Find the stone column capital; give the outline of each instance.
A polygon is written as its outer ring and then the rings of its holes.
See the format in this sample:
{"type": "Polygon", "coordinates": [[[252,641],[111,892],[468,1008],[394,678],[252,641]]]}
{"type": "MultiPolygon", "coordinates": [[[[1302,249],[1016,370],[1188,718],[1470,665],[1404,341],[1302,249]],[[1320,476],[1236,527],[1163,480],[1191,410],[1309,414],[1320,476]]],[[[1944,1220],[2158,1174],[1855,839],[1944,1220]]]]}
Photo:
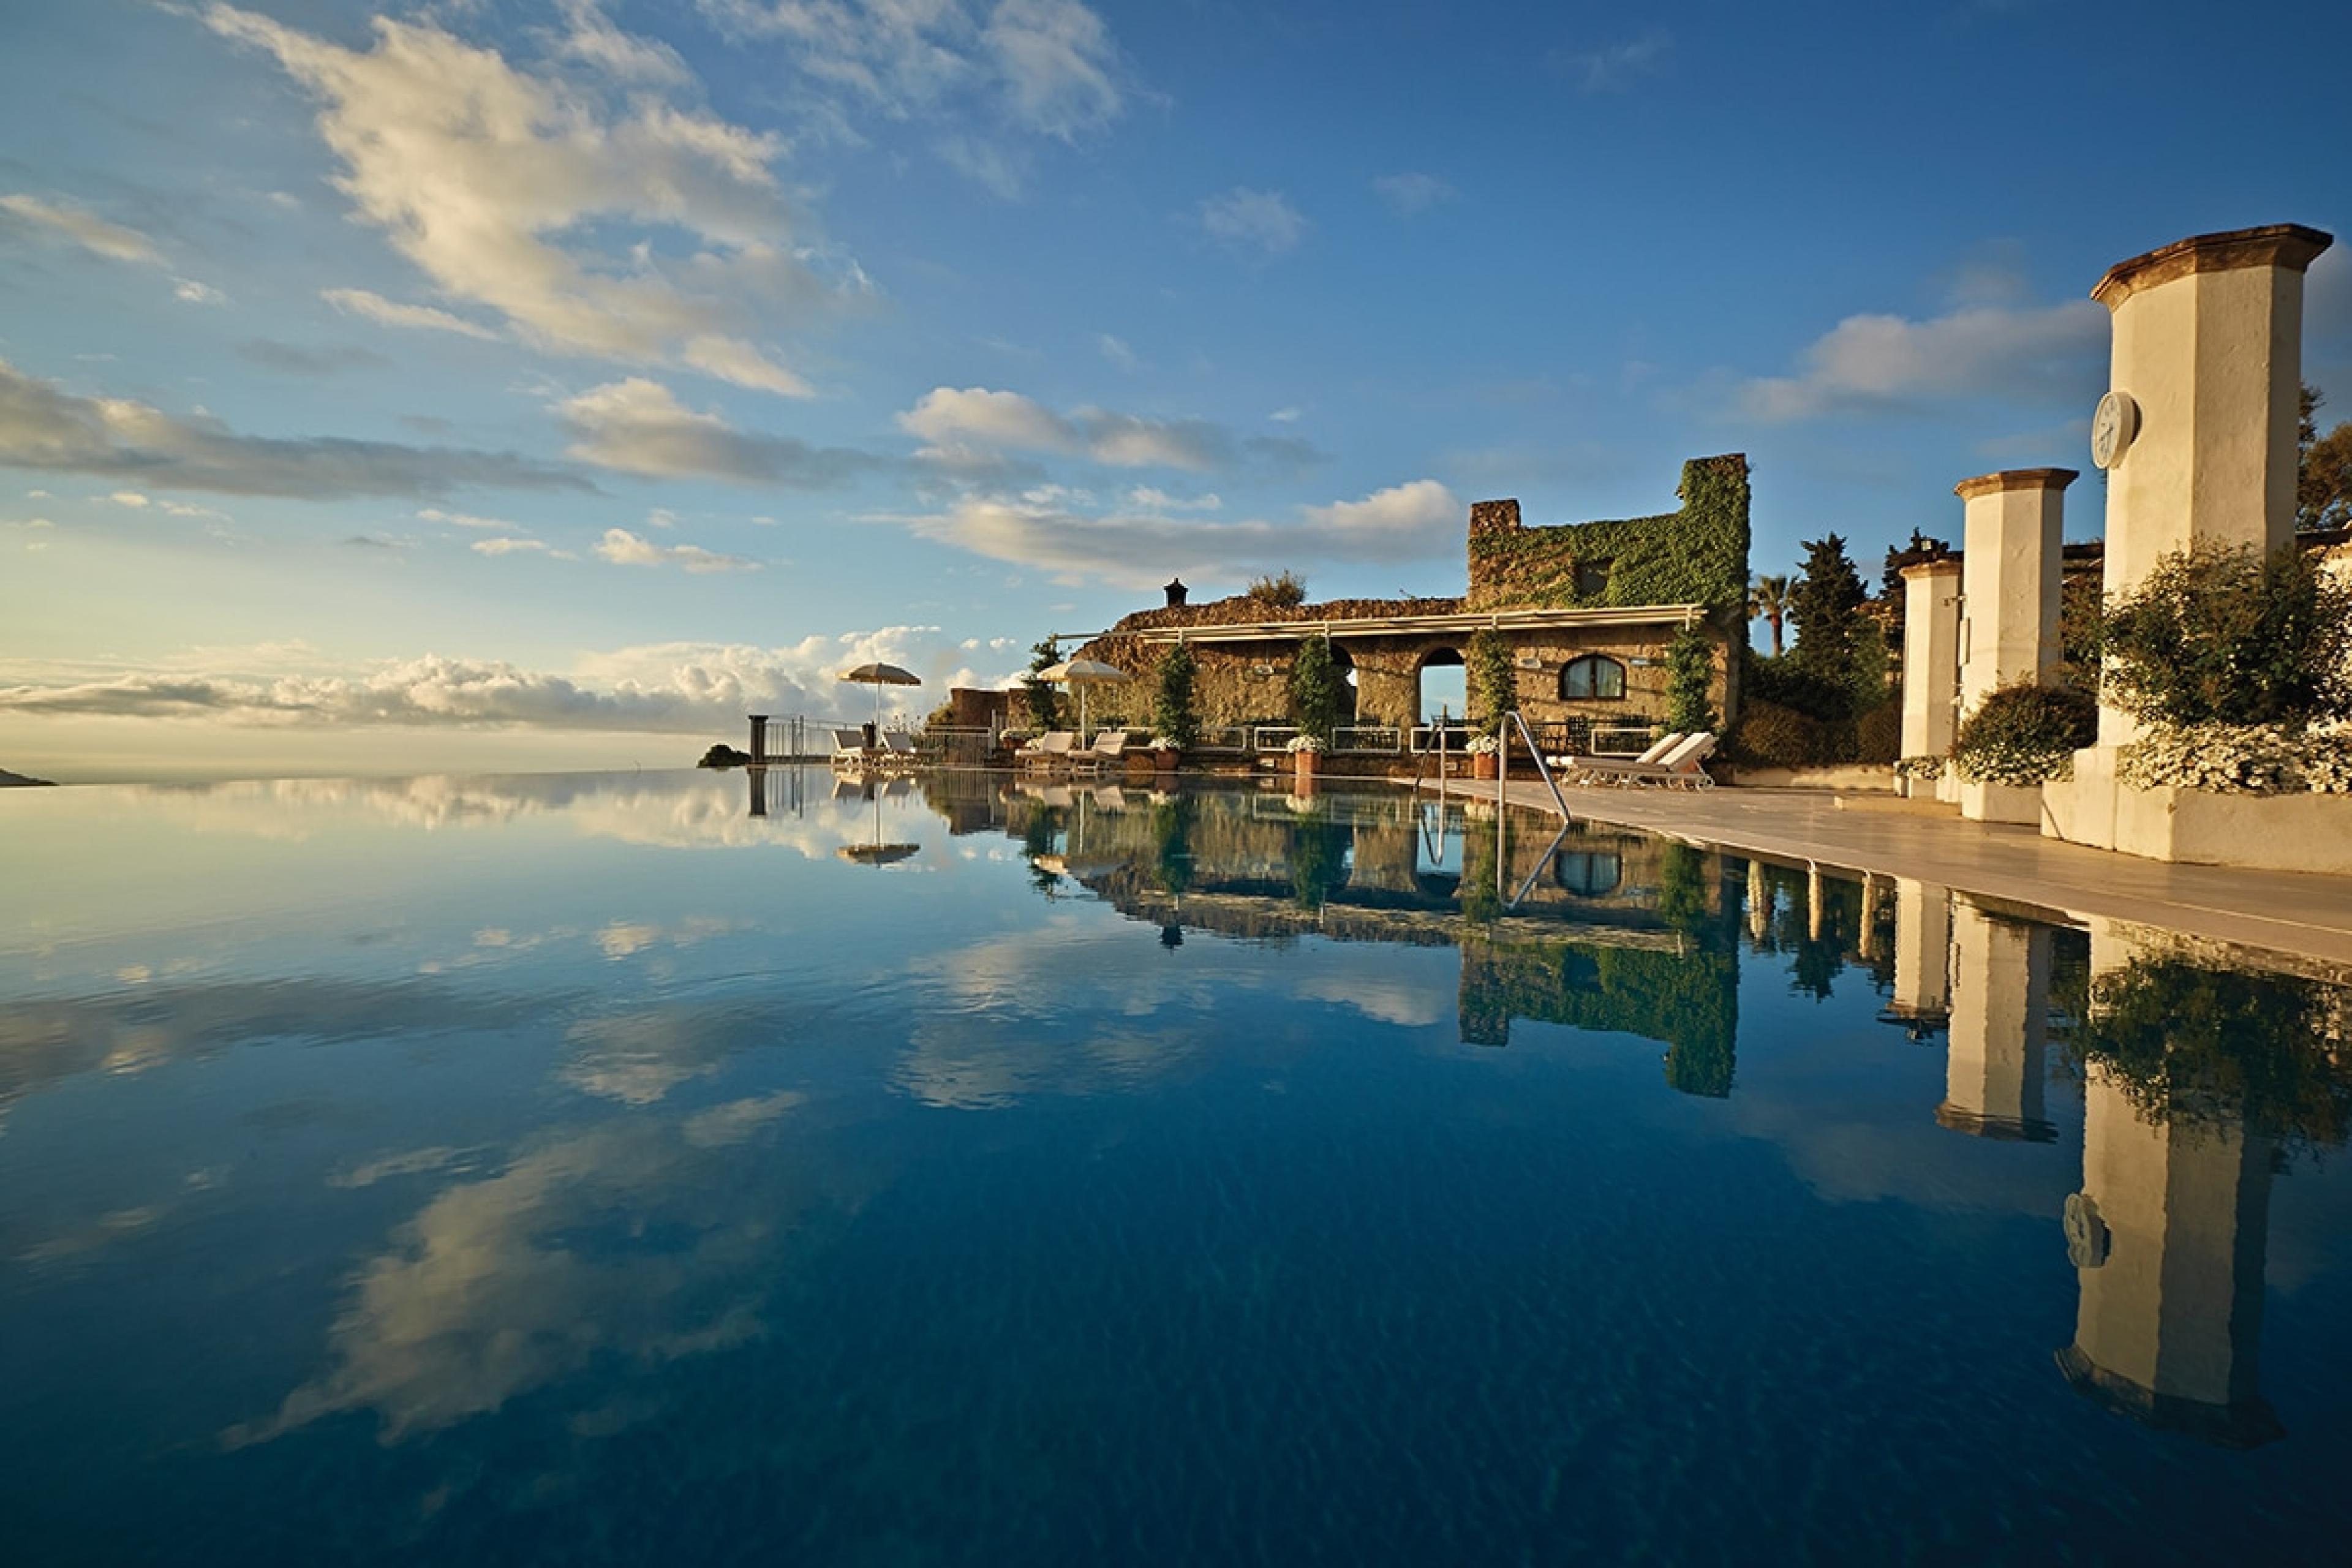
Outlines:
{"type": "Polygon", "coordinates": [[[2195,273],[2268,267],[2301,273],[2333,243],[2333,236],[2302,225],[2281,224],[2189,237],[2118,263],[2107,270],[2090,294],[2112,311],[2134,294],[2195,273]]]}
{"type": "Polygon", "coordinates": [[[2062,491],[2079,477],[2079,471],[2062,468],[2035,468],[1999,471],[1961,480],[1954,488],[1954,493],[1965,500],[2009,490],[2052,489],[2062,491]]]}

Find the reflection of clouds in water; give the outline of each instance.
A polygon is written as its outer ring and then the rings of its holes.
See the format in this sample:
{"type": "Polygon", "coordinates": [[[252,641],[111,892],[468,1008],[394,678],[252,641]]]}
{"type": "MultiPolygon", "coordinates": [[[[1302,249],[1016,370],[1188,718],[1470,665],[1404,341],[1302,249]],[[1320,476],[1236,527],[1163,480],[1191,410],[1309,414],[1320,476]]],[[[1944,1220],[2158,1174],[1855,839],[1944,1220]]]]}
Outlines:
{"type": "MultiPolygon", "coordinates": [[[[580,836],[655,847],[698,849],[774,845],[812,859],[828,859],[839,847],[875,839],[877,803],[854,793],[837,799],[826,794],[827,775],[811,775],[799,813],[787,808],[788,791],[781,770],[770,777],[771,815],[755,818],[747,812],[748,782],[741,774],[566,774],[472,777],[433,775],[402,779],[307,779],[239,782],[205,785],[110,786],[98,803],[109,809],[168,821],[189,830],[304,842],[339,816],[428,831],[504,826],[526,817],[556,817],[580,836]]],[[[879,802],[885,838],[919,837],[908,828],[939,821],[911,791],[879,802]]]]}
{"type": "Polygon", "coordinates": [[[463,1170],[462,1163],[478,1150],[436,1146],[388,1155],[357,1166],[329,1178],[331,1185],[346,1188],[363,1188],[383,1180],[456,1168],[463,1170]]]}
{"type": "Polygon", "coordinates": [[[656,1103],[682,1083],[714,1073],[737,1044],[731,1029],[712,1026],[716,1020],[703,1010],[674,1008],[580,1019],[566,1029],[566,1041],[572,1053],[558,1074],[563,1082],[585,1093],[635,1106],[656,1103]]]}
{"type": "Polygon", "coordinates": [[[963,1108],[1001,1108],[1032,1093],[1082,1094],[1135,1089],[1231,1038],[1230,1015],[1251,1012],[1265,997],[1343,1006],[1378,1023],[1419,1028],[1452,1019],[1456,1005],[1457,960],[1450,949],[1404,954],[1379,947],[1307,942],[1276,950],[1220,942],[1215,966],[1191,963],[1161,948],[1152,927],[1073,913],[1051,916],[1044,931],[985,941],[929,957],[912,966],[920,1016],[891,1078],[902,1089],[926,1103],[963,1108]],[[1184,1022],[1163,1028],[1138,1027],[1131,1022],[1172,1015],[1184,1022]]]}
{"type": "Polygon", "coordinates": [[[499,1031],[540,1018],[566,1005],[568,998],[552,993],[527,998],[460,992],[426,979],[352,982],[310,978],[143,985],[134,990],[89,996],[16,1001],[0,1011],[0,1109],[47,1085],[92,1070],[126,1074],[142,1071],[169,1060],[261,1039],[289,1038],[331,1043],[464,1030],[499,1031]]]}
{"type": "Polygon", "coordinates": [[[718,1164],[720,1151],[751,1136],[799,1101],[787,1093],[721,1106],[673,1126],[628,1120],[544,1142],[492,1177],[443,1187],[355,1277],[350,1300],[330,1331],[334,1366],[289,1394],[274,1415],[225,1432],[228,1447],[266,1441],[333,1414],[374,1410],[386,1443],[452,1425],[581,1371],[593,1358],[619,1357],[646,1368],[735,1346],[759,1335],[770,1257],[782,1222],[772,1190],[752,1193],[718,1164]]]}

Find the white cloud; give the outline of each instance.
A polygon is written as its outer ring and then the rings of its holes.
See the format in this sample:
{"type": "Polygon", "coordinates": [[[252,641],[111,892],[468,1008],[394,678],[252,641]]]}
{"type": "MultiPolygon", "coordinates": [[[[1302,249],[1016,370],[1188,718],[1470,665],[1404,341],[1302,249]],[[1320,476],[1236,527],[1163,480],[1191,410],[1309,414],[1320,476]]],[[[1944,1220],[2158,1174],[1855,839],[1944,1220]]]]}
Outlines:
{"type": "MultiPolygon", "coordinates": [[[[821,306],[831,290],[813,267],[771,166],[784,150],[782,142],[639,89],[615,106],[588,86],[519,72],[497,51],[469,44],[434,25],[375,18],[373,48],[354,51],[226,4],[212,4],[204,19],[219,35],[268,52],[321,104],[317,128],[345,170],[337,186],[447,297],[493,308],[526,340],[551,351],[641,363],[681,363],[768,392],[806,390],[741,335],[751,325],[821,306]],[[619,255],[596,249],[589,235],[622,224],[639,225],[647,239],[619,255]],[[649,237],[656,226],[684,230],[698,241],[691,256],[674,260],[656,253],[649,237]]],[[[592,26],[571,35],[608,67],[618,46],[592,26]]],[[[572,7],[573,22],[592,18],[592,7],[572,7]]]]}
{"type": "Polygon", "coordinates": [[[377,726],[736,734],[747,711],[833,715],[865,696],[845,697],[836,671],[872,659],[898,664],[923,677],[929,707],[949,686],[996,686],[1023,662],[1015,649],[984,669],[973,668],[967,650],[933,626],[898,626],[803,639],[782,647],[686,642],[637,646],[586,655],[567,674],[531,670],[502,661],[435,656],[387,662],[354,673],[318,674],[319,656],[308,650],[205,650],[128,669],[0,670],[0,715],[15,720],[68,715],[205,720],[260,726],[377,726]]]}
{"type": "Polygon", "coordinates": [[[520,553],[542,553],[552,559],[577,560],[577,556],[571,552],[557,550],[540,539],[500,536],[471,542],[470,548],[473,552],[488,556],[498,557],[520,553]]]}
{"type": "Polygon", "coordinates": [[[142,493],[126,490],[114,492],[104,499],[115,504],[134,509],[144,509],[151,504],[150,498],[142,493]]]}
{"type": "Polygon", "coordinates": [[[436,308],[395,302],[366,290],[352,289],[331,289],[321,291],[320,298],[338,310],[389,327],[445,331],[487,341],[496,341],[497,334],[471,321],[436,308]]]}
{"type": "Polygon", "coordinates": [[[567,26],[560,45],[560,53],[595,68],[617,80],[657,87],[681,87],[692,82],[692,75],[676,51],[664,43],[620,32],[604,13],[601,0],[557,0],[567,26]]]}
{"type": "Polygon", "coordinates": [[[902,428],[931,444],[920,457],[951,456],[966,445],[1085,456],[1101,463],[1124,467],[1162,466],[1198,470],[1223,466],[1234,460],[1234,442],[1221,427],[1201,420],[1161,421],[1087,406],[1063,416],[1021,394],[978,387],[961,389],[940,386],[925,395],[913,408],[897,416],[902,428]]]}
{"type": "Polygon", "coordinates": [[[1132,373],[1141,368],[1141,361],[1129,345],[1119,337],[1108,333],[1097,333],[1095,340],[1096,345],[1105,360],[1122,372],[1132,373]]]}
{"type": "Polygon", "coordinates": [[[664,384],[634,377],[590,389],[558,405],[559,420],[574,439],[570,455],[604,468],[652,477],[707,477],[741,483],[817,489],[839,486],[879,464],[869,455],[845,448],[814,448],[793,438],[739,431],[718,414],[688,409],[664,384]]]}
{"type": "Polygon", "coordinates": [[[661,546],[622,528],[610,528],[594,549],[596,554],[614,564],[655,566],[677,563],[689,573],[699,574],[760,570],[760,563],[746,558],[715,552],[695,545],[661,546]]]}
{"type": "MultiPolygon", "coordinates": [[[[859,110],[902,121],[924,116],[970,121],[1068,142],[1106,128],[1124,111],[1126,67],[1102,17],[1077,0],[700,0],[701,9],[730,35],[777,42],[821,100],[830,129],[840,130],[859,110]]],[[[1017,160],[986,141],[966,132],[940,143],[942,154],[993,188],[1018,187],[1017,160]]]]}
{"type": "Polygon", "coordinates": [[[1286,406],[1274,411],[1267,416],[1268,420],[1275,423],[1286,424],[1296,423],[1303,417],[1304,410],[1297,406],[1286,406]]]}
{"type": "Polygon", "coordinates": [[[532,489],[592,489],[580,479],[557,468],[512,454],[447,448],[425,448],[336,437],[264,437],[241,435],[206,416],[178,417],[128,399],[75,396],[0,362],[0,466],[133,480],[152,487],[324,499],[358,495],[435,496],[458,485],[485,484],[532,489]]]}
{"type": "Polygon", "coordinates": [[[1671,35],[1663,30],[1654,30],[1637,38],[1584,50],[1556,50],[1549,60],[1554,68],[1576,82],[1587,93],[1625,89],[1636,79],[1656,71],[1674,43],[1671,35]]]}
{"type": "Polygon", "coordinates": [[[1016,499],[974,495],[961,498],[941,513],[898,519],[919,535],[988,557],[1041,570],[1066,583],[1101,582],[1125,588],[1150,588],[1173,574],[1199,584],[1238,582],[1254,573],[1333,560],[1351,563],[1427,560],[1458,550],[1462,506],[1443,484],[1422,479],[1359,500],[1299,508],[1297,521],[1208,521],[1141,507],[1094,514],[1078,509],[1067,492],[1042,489],[1016,499]]]}
{"type": "Polygon", "coordinates": [[[1393,212],[1402,216],[1416,216],[1453,198],[1456,193],[1446,181],[1426,173],[1407,172],[1377,177],[1372,183],[1375,193],[1393,212]]]}
{"type": "Polygon", "coordinates": [[[1127,499],[1129,506],[1139,510],[1168,512],[1192,510],[1212,511],[1223,509],[1222,498],[1213,492],[1190,499],[1178,498],[1154,487],[1137,487],[1129,491],[1127,499]]]}
{"type": "Polygon", "coordinates": [[[1797,375],[1750,379],[1738,389],[1740,411],[1761,421],[1782,422],[1832,413],[1881,410],[1962,396],[1990,395],[2059,399],[2094,396],[2101,375],[2108,331],[2107,313],[2094,301],[2082,300],[2044,308],[1973,307],[1919,322],[1885,313],[1850,316],[1804,351],[1797,375]]]}
{"type": "Polygon", "coordinates": [[[184,302],[212,306],[226,305],[226,298],[220,290],[196,280],[184,279],[175,279],[174,297],[184,302]]]}
{"type": "Polygon", "coordinates": [[[1284,194],[1276,191],[1258,191],[1238,186],[1221,195],[1204,199],[1199,205],[1198,220],[1206,234],[1237,250],[1252,251],[1266,258],[1293,251],[1304,237],[1308,223],[1284,194]]]}
{"type": "Polygon", "coordinates": [[[425,508],[415,513],[422,521],[470,529],[511,533],[527,533],[530,531],[522,525],[504,520],[451,511],[437,508],[425,508]]]}
{"type": "Polygon", "coordinates": [[[92,253],[112,259],[162,266],[163,259],[149,237],[136,230],[104,220],[77,207],[58,205],[24,194],[0,195],[0,211],[61,236],[92,253]]]}

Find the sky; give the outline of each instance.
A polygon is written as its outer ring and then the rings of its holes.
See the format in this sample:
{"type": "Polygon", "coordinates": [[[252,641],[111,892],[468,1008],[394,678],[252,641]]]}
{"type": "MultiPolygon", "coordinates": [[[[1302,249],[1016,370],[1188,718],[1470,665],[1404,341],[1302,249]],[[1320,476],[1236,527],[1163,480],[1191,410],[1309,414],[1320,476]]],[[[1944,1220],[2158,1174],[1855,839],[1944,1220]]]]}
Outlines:
{"type": "MultiPolygon", "coordinates": [[[[1753,465],[1756,571],[1792,570],[1803,540],[1839,531],[1865,571],[1913,529],[1957,535],[1956,479],[2004,467],[2076,467],[2069,537],[2098,534],[2086,416],[2105,383],[2106,317],[2087,291],[2109,264],[2190,234],[2290,220],[2345,235],[2352,212],[2339,101],[2352,15],[2338,4],[2105,8],[2041,0],[1754,5],[1233,4],[1213,0],[443,0],[419,5],[93,1],[0,5],[0,766],[64,780],[685,763],[752,712],[856,714],[835,670],[882,657],[924,676],[908,710],[1017,671],[1040,636],[1099,630],[1181,575],[1201,598],[1292,568],[1317,596],[1461,592],[1467,504],[1513,495],[1532,525],[1667,511],[1685,458],[1744,450],[1753,465]]],[[[2312,268],[2305,371],[2352,418],[2352,241],[2312,268]]]]}

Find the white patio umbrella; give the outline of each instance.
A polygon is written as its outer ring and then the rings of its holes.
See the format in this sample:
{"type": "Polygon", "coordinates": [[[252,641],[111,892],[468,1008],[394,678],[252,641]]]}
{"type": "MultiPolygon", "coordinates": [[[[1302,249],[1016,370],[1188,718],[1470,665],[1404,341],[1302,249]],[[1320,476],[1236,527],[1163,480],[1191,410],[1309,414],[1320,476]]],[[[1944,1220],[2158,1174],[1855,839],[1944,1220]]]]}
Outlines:
{"type": "Polygon", "coordinates": [[[903,668],[885,663],[874,662],[860,665],[840,672],[838,678],[842,682],[871,684],[875,689],[876,728],[878,733],[880,726],[880,693],[883,686],[919,687],[923,683],[919,677],[903,668]]]}
{"type": "Polygon", "coordinates": [[[1077,694],[1081,708],[1079,738],[1081,745],[1087,742],[1087,694],[1091,685],[1122,683],[1133,679],[1129,673],[1101,661],[1089,659],[1070,659],[1050,666],[1037,673],[1039,678],[1047,681],[1070,686],[1077,694]]]}

